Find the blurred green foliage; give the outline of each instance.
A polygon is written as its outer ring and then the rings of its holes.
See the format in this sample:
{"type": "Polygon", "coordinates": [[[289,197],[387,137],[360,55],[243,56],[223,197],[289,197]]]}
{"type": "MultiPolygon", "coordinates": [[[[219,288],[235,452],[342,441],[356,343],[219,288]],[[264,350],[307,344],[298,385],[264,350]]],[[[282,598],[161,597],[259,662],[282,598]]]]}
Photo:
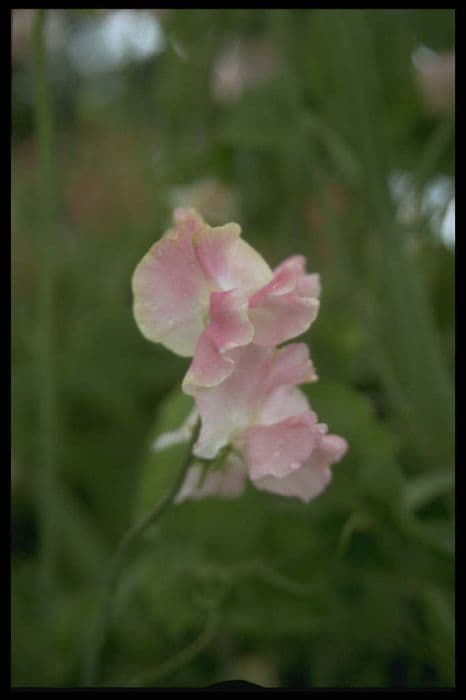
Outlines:
{"type": "MultiPolygon", "coordinates": [[[[53,10],[46,17],[49,86],[53,116],[57,200],[52,231],[45,237],[40,213],[45,182],[35,130],[34,11],[15,11],[13,19],[12,319],[12,682],[14,686],[77,686],[83,683],[83,666],[105,574],[120,537],[137,516],[161,497],[175,479],[183,447],[156,454],[149,449],[156,434],[180,426],[190,407],[178,388],[188,362],[141,338],[132,318],[130,280],[136,263],[168,226],[176,197],[193,199],[206,217],[239,220],[245,237],[273,266],[292,253],[306,254],[310,270],[322,273],[323,292],[320,316],[305,337],[321,380],[305,390],[320,419],[349,440],[350,448],[326,493],[307,506],[250,489],[240,499],[182,503],[150,530],[123,572],[103,654],[102,685],[199,686],[237,677],[271,687],[421,687],[454,685],[453,254],[422,205],[426,185],[441,177],[454,178],[452,105],[434,109],[420,86],[415,52],[424,46],[441,56],[455,47],[453,10],[150,10],[165,39],[158,52],[99,71],[83,72],[70,46],[115,11],[53,10]],[[53,247],[52,329],[51,393],[56,409],[51,426],[57,466],[49,489],[44,493],[41,407],[44,318],[40,301],[45,245],[53,247]],[[40,587],[44,536],[54,537],[46,613],[40,587]],[[411,179],[400,204],[389,184],[401,172],[411,179]],[[47,535],[42,519],[52,512],[53,532],[47,535]],[[410,206],[410,217],[399,216],[403,201],[410,206]]],[[[441,92],[449,78],[432,70],[430,87],[441,92]]]]}

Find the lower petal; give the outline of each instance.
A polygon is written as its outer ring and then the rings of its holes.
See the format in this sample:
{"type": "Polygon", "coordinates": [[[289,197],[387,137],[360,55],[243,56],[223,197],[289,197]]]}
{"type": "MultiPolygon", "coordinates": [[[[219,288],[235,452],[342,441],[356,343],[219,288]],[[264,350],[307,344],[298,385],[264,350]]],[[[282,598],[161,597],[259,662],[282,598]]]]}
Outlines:
{"type": "Polygon", "coordinates": [[[266,476],[252,482],[257,489],[288,497],[295,497],[306,503],[310,502],[314,498],[321,494],[329,484],[332,476],[331,471],[327,468],[316,470],[303,467],[303,468],[283,478],[276,478],[272,476],[266,476]]]}
{"type": "Polygon", "coordinates": [[[177,503],[190,499],[196,500],[211,496],[220,496],[226,498],[231,498],[240,495],[244,490],[246,482],[246,470],[243,462],[235,455],[231,455],[223,468],[216,471],[211,471],[202,479],[202,466],[195,464],[189,470],[185,480],[175,500],[176,504],[177,503]]]}
{"type": "Polygon", "coordinates": [[[272,425],[259,425],[248,429],[242,438],[242,444],[246,463],[250,477],[254,481],[265,476],[270,476],[282,478],[301,468],[311,455],[316,439],[314,427],[316,422],[316,415],[308,410],[307,412],[288,418],[272,425]]]}

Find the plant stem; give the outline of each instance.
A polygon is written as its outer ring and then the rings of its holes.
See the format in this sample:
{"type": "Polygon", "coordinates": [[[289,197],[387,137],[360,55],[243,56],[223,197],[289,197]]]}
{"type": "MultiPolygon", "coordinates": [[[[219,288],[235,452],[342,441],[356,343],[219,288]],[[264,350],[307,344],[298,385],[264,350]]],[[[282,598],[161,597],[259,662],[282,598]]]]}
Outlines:
{"type": "Polygon", "coordinates": [[[38,256],[39,270],[38,309],[38,363],[37,367],[38,389],[39,465],[37,492],[37,506],[40,535],[39,598],[40,611],[47,625],[50,618],[49,606],[52,599],[57,536],[56,515],[56,392],[53,369],[53,343],[54,259],[56,216],[56,200],[52,112],[47,73],[44,32],[46,16],[46,10],[38,10],[33,30],[33,68],[35,92],[35,124],[38,156],[39,186],[39,251],[38,256]]]}
{"type": "Polygon", "coordinates": [[[119,544],[111,563],[105,588],[104,598],[93,633],[86,660],[85,677],[85,684],[89,686],[95,685],[98,677],[101,652],[105,641],[106,632],[112,611],[113,596],[127,555],[132,547],[145,530],[159,519],[162,515],[173,503],[184,481],[187,471],[191,464],[192,450],[200,432],[200,419],[193,430],[192,436],[186,452],[185,458],[177,478],[172,487],[162,499],[154,506],[152,510],[126,532],[119,544]]]}
{"type": "Polygon", "coordinates": [[[198,637],[193,642],[176,654],[155,668],[146,671],[133,678],[129,686],[132,687],[146,687],[154,684],[162,677],[172,673],[180,668],[184,666],[201,653],[210,642],[218,626],[219,620],[219,614],[218,610],[214,608],[208,615],[205,625],[198,637]]]}
{"type": "MultiPolygon", "coordinates": [[[[325,34],[333,39],[326,46],[330,77],[346,76],[338,96],[340,112],[352,117],[352,144],[360,159],[360,195],[367,200],[367,223],[369,234],[366,238],[368,279],[374,302],[374,313],[369,326],[379,360],[381,378],[398,408],[398,420],[409,427],[411,443],[431,468],[450,464],[452,456],[453,418],[453,386],[438,335],[423,278],[406,245],[406,236],[397,221],[388,186],[388,148],[380,117],[380,81],[367,15],[360,9],[338,12],[324,11],[321,16],[325,23],[325,34]]],[[[426,161],[427,167],[448,134],[441,132],[426,161]]]]}

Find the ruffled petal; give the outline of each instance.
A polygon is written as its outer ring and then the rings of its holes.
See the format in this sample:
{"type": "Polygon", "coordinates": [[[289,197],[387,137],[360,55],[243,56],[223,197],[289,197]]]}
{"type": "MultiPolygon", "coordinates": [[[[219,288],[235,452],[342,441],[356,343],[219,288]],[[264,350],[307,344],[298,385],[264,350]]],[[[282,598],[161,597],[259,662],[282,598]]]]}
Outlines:
{"type": "Polygon", "coordinates": [[[195,399],[201,418],[201,429],[199,438],[193,450],[194,454],[200,457],[210,459],[214,457],[222,447],[232,440],[234,435],[245,429],[254,420],[254,413],[261,400],[264,376],[271,350],[250,344],[244,348],[233,350],[235,367],[230,376],[218,385],[211,388],[192,386],[191,392],[195,399]]]}
{"type": "Polygon", "coordinates": [[[159,342],[177,354],[184,356],[192,356],[204,325],[205,313],[209,306],[209,297],[211,286],[203,268],[199,262],[192,244],[192,236],[202,228],[202,220],[193,213],[191,217],[183,218],[177,217],[175,212],[176,227],[168,231],[158,242],[154,244],[136,268],[132,280],[132,287],[134,299],[133,308],[136,323],[144,336],[154,342],[159,342]]]}
{"type": "Polygon", "coordinates": [[[310,502],[314,498],[324,491],[331,481],[332,475],[330,469],[326,468],[315,470],[304,467],[283,478],[278,478],[271,476],[266,476],[253,482],[254,485],[257,489],[288,497],[295,497],[306,503],[310,502]]]}
{"type": "Polygon", "coordinates": [[[226,291],[233,289],[239,289],[249,297],[272,279],[272,271],[260,254],[240,237],[241,229],[237,223],[230,223],[220,227],[211,227],[205,224],[195,236],[195,243],[198,259],[208,277],[215,281],[220,289],[226,291]]]}
{"type": "Polygon", "coordinates": [[[315,449],[312,454],[308,464],[310,468],[319,470],[326,467],[327,465],[336,463],[341,460],[348,450],[348,444],[346,440],[340,436],[333,434],[327,434],[328,429],[325,424],[318,424],[317,427],[320,433],[320,438],[315,449]]]}
{"type": "Polygon", "coordinates": [[[316,420],[315,414],[309,411],[288,418],[272,425],[260,425],[247,429],[242,438],[244,455],[250,478],[254,481],[265,476],[271,476],[282,478],[301,468],[309,458],[311,454],[318,436],[314,428],[316,420]]]}
{"type": "Polygon", "coordinates": [[[250,300],[250,317],[255,329],[254,342],[259,345],[272,346],[280,344],[305,332],[316,318],[319,308],[319,298],[320,286],[318,275],[305,275],[304,270],[305,262],[303,256],[294,256],[289,258],[276,268],[273,278],[270,282],[252,296],[250,300]]]}
{"type": "Polygon", "coordinates": [[[309,350],[307,345],[303,343],[295,343],[276,350],[272,350],[268,356],[268,364],[264,372],[262,392],[264,396],[270,393],[280,386],[290,386],[315,381],[317,376],[309,354],[309,350]]]}
{"type": "Polygon", "coordinates": [[[281,478],[269,475],[253,480],[254,486],[259,489],[290,497],[296,497],[307,503],[321,493],[330,483],[332,476],[329,466],[339,461],[344,455],[348,448],[347,442],[340,436],[327,434],[327,425],[318,423],[314,428],[315,443],[309,458],[302,467],[281,478]]]}
{"type": "MultiPolygon", "coordinates": [[[[265,398],[260,410],[258,421],[260,425],[271,425],[304,412],[309,411],[309,406],[307,398],[303,392],[298,388],[294,386],[280,386],[265,398]]],[[[315,419],[317,422],[317,415],[315,419]]]]}
{"type": "Polygon", "coordinates": [[[248,299],[239,289],[225,292],[212,292],[210,300],[210,322],[200,336],[192,363],[183,381],[183,391],[188,394],[192,394],[195,387],[213,387],[225,380],[234,369],[234,349],[249,344],[254,334],[254,329],[248,317],[248,299]]]}
{"type": "Polygon", "coordinates": [[[201,416],[201,432],[193,453],[200,457],[210,459],[214,457],[220,449],[247,428],[257,424],[262,408],[268,396],[281,386],[290,386],[314,379],[315,375],[307,346],[303,344],[292,344],[278,350],[259,346],[252,343],[244,347],[230,350],[234,369],[226,379],[214,387],[207,388],[190,384],[189,393],[194,396],[201,416]]]}

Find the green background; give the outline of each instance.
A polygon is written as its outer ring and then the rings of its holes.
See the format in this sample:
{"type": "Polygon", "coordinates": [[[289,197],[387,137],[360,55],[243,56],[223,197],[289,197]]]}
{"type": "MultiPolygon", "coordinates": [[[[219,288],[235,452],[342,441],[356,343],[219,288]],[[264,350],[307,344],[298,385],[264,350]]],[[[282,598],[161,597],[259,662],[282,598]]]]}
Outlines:
{"type": "Polygon", "coordinates": [[[421,687],[454,685],[454,477],[453,472],[454,246],[441,238],[441,223],[452,200],[454,183],[454,96],[433,108],[419,84],[419,56],[454,51],[454,11],[447,10],[192,10],[132,11],[149,27],[156,23],[164,39],[157,52],[139,58],[127,47],[120,62],[105,67],[97,32],[115,11],[17,11],[13,12],[12,138],[12,685],[64,687],[83,685],[106,573],[121,535],[173,484],[184,452],[179,446],[155,455],[148,447],[156,434],[179,426],[190,407],[178,389],[189,362],[142,338],[132,318],[130,279],[137,262],[169,226],[174,204],[195,202],[210,223],[240,222],[244,236],[273,267],[290,254],[305,254],[310,272],[320,272],[323,290],[319,317],[305,337],[321,381],[305,390],[320,419],[349,441],[348,455],[336,466],[330,489],[308,505],[253,490],[230,502],[214,498],[173,507],[145,536],[125,565],[117,590],[99,669],[98,685],[199,687],[237,677],[269,687],[421,687]],[[216,93],[221,56],[229,47],[237,73],[233,93],[216,93]],[[436,182],[448,188],[448,197],[428,198],[436,182]]]}

